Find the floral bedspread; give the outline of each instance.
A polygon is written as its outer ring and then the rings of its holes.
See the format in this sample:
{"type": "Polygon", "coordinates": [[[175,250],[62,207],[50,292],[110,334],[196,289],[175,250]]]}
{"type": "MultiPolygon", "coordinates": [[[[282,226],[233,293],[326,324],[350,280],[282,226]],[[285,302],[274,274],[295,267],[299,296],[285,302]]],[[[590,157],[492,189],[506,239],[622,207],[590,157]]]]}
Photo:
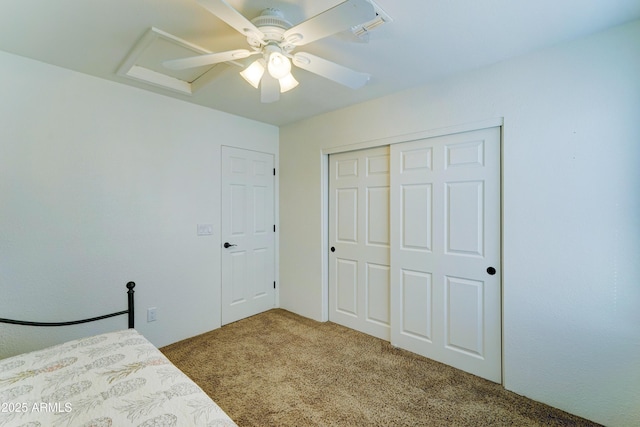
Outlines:
{"type": "Polygon", "coordinates": [[[97,427],[118,426],[236,426],[220,407],[134,328],[76,340],[42,350],[0,360],[0,426],[48,427],[67,426],[97,427]]]}

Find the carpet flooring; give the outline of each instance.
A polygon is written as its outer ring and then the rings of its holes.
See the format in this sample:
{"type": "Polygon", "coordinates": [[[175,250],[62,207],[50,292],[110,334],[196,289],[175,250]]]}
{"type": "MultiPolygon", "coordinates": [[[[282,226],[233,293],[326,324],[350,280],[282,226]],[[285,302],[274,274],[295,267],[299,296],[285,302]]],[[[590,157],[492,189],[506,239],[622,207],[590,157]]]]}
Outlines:
{"type": "Polygon", "coordinates": [[[330,322],[323,323],[304,318],[279,308],[225,326],[219,329],[161,348],[162,352],[211,396],[239,426],[563,426],[598,426],[589,421],[507,391],[502,386],[403,350],[392,347],[389,343],[330,322]]]}

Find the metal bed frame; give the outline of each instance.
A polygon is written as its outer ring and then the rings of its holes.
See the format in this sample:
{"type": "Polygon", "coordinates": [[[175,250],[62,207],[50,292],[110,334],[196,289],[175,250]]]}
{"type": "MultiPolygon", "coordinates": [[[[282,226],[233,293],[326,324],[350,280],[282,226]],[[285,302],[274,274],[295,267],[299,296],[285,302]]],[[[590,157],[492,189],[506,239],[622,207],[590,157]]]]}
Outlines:
{"type": "Polygon", "coordinates": [[[31,326],[65,326],[91,322],[126,314],[128,315],[128,328],[134,328],[134,291],[135,283],[131,281],[126,284],[128,297],[128,309],[121,311],[96,317],[66,322],[39,322],[25,321],[10,319],[0,318],[0,323],[4,323],[31,326]]]}

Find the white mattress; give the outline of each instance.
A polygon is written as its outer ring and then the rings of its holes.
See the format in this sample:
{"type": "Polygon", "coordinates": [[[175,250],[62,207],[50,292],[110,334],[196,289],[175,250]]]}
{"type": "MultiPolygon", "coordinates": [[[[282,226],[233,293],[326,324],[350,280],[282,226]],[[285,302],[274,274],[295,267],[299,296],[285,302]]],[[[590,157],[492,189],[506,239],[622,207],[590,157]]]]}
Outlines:
{"type": "Polygon", "coordinates": [[[220,407],[146,339],[134,329],[130,329],[76,340],[42,350],[0,360],[0,426],[162,426],[232,426],[236,425],[220,407]]]}

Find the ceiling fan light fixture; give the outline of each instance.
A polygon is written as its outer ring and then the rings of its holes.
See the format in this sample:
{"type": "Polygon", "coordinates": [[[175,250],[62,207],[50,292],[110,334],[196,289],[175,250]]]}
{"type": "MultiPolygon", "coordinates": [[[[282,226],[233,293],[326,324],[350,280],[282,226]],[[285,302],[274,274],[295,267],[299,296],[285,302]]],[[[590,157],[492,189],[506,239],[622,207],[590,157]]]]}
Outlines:
{"type": "Polygon", "coordinates": [[[259,87],[260,81],[265,71],[265,68],[263,63],[264,61],[260,59],[255,61],[244,70],[240,72],[240,75],[250,84],[256,89],[259,87]]]}
{"type": "Polygon", "coordinates": [[[291,63],[289,59],[281,53],[277,52],[272,52],[269,56],[268,61],[268,65],[267,67],[270,75],[276,79],[280,79],[290,74],[291,68],[291,63]]]}
{"type": "Polygon", "coordinates": [[[290,73],[285,76],[279,79],[280,89],[280,93],[284,93],[298,86],[299,82],[295,79],[291,73],[290,73]]]}

